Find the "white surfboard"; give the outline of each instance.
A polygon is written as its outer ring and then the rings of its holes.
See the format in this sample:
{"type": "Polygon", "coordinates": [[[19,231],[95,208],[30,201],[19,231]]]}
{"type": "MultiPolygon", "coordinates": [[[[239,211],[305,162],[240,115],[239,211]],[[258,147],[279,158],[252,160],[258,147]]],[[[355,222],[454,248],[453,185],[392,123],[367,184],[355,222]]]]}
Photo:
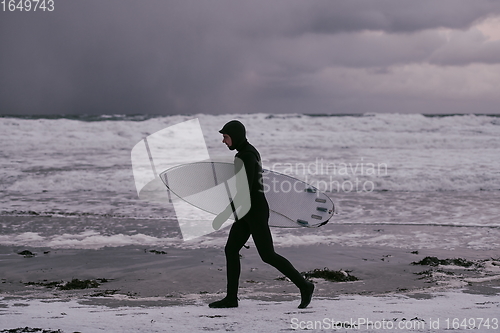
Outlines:
{"type": "MultiPolygon", "coordinates": [[[[264,192],[270,208],[269,225],[275,227],[291,228],[296,227],[318,227],[327,223],[333,215],[335,210],[333,202],[326,194],[321,192],[316,188],[298,179],[272,171],[264,169],[262,175],[264,192]]],[[[226,208],[236,193],[236,177],[234,164],[225,162],[202,161],[187,164],[179,165],[160,173],[160,178],[172,193],[192,205],[212,214],[218,214],[226,208]]]]}

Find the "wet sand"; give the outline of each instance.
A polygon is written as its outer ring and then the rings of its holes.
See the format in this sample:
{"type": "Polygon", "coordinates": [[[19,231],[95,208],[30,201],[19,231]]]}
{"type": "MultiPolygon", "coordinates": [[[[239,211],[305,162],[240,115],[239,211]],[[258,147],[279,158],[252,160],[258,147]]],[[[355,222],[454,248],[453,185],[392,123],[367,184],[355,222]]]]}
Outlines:
{"type": "MultiPolygon", "coordinates": [[[[11,248],[2,248],[0,266],[2,271],[0,289],[2,293],[29,294],[60,293],[60,291],[40,286],[50,282],[93,279],[106,279],[96,290],[116,290],[116,293],[141,297],[163,297],[176,298],[191,294],[212,294],[225,291],[225,259],[222,249],[139,248],[129,246],[118,248],[106,248],[98,250],[30,249],[36,256],[26,257],[11,248]]],[[[359,281],[337,283],[315,278],[317,286],[316,295],[330,297],[342,294],[353,294],[374,295],[393,292],[408,292],[440,287],[444,282],[425,278],[425,274],[418,274],[436,267],[411,264],[426,257],[449,258],[461,258],[480,262],[495,256],[494,251],[473,251],[465,249],[452,251],[427,249],[421,250],[410,250],[385,247],[348,247],[331,245],[280,248],[276,250],[293,262],[299,271],[304,272],[326,268],[347,271],[359,281]]],[[[263,263],[254,247],[242,250],[241,297],[250,297],[262,293],[274,294],[282,298],[297,298],[297,292],[291,282],[278,279],[282,275],[272,267],[263,263]]],[[[450,286],[458,286],[459,281],[484,275],[484,269],[477,267],[456,267],[449,276],[450,286]]]]}

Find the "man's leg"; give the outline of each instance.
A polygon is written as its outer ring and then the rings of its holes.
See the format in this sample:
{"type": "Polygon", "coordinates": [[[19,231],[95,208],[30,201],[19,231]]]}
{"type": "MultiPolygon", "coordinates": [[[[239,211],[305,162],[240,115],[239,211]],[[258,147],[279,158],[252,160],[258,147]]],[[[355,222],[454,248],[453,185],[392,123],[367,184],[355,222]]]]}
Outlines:
{"type": "Polygon", "coordinates": [[[250,235],[250,230],[247,223],[243,220],[239,220],[232,225],[225,248],[227,276],[227,293],[228,297],[236,298],[237,294],[241,269],[240,256],[239,252],[248,240],[250,235]]]}
{"type": "Polygon", "coordinates": [[[261,221],[257,223],[251,224],[252,228],[252,237],[262,260],[274,267],[291,280],[301,291],[301,302],[298,308],[305,308],[310,303],[314,289],[314,285],[303,277],[286,258],[276,253],[274,249],[272,237],[268,224],[261,221]]]}
{"type": "Polygon", "coordinates": [[[250,230],[247,223],[242,220],[240,220],[233,223],[231,227],[225,249],[226,262],[227,280],[227,295],[224,299],[209,304],[210,307],[218,308],[237,307],[238,305],[237,296],[241,266],[239,252],[249,238],[250,234],[250,230]]]}

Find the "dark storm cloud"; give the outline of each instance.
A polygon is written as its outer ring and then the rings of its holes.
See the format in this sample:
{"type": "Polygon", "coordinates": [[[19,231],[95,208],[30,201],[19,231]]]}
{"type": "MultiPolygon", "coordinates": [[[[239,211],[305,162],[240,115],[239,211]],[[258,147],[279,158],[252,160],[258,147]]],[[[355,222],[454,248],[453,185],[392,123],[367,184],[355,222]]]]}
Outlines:
{"type": "Polygon", "coordinates": [[[179,2],[169,3],[158,1],[143,2],[131,1],[86,1],[59,4],[54,13],[8,13],[8,20],[2,22],[1,43],[6,52],[1,60],[2,112],[7,113],[158,113],[197,112],[202,112],[200,101],[206,102],[206,97],[218,94],[218,85],[227,81],[234,70],[231,65],[232,59],[223,50],[230,48],[231,38],[226,38],[225,31],[209,29],[202,18],[203,12],[194,4],[181,6],[179,2]]]}
{"type": "Polygon", "coordinates": [[[479,18],[497,13],[498,15],[500,9],[499,5],[492,1],[442,0],[421,0],[417,1],[405,0],[399,1],[389,0],[367,1],[362,0],[340,1],[333,6],[331,1],[326,0],[313,2],[305,11],[309,19],[306,19],[302,28],[306,31],[324,33],[349,32],[363,30],[381,30],[394,33],[404,32],[409,33],[433,28],[444,27],[455,29],[463,29],[468,27],[479,18]]]}
{"type": "Polygon", "coordinates": [[[486,0],[394,1],[241,1],[89,0],[55,1],[55,11],[51,13],[1,12],[0,18],[0,114],[48,114],[149,113],[164,114],[187,113],[286,112],[364,112],[363,106],[349,106],[348,101],[363,98],[364,94],[348,96],[346,100],[332,103],[318,87],[317,75],[327,68],[345,67],[384,71],[391,66],[416,63],[462,66],[472,63],[498,64],[498,42],[485,44],[480,35],[469,32],[455,36],[449,41],[431,29],[442,27],[464,31],[480,20],[500,13],[500,3],[486,0]]]}

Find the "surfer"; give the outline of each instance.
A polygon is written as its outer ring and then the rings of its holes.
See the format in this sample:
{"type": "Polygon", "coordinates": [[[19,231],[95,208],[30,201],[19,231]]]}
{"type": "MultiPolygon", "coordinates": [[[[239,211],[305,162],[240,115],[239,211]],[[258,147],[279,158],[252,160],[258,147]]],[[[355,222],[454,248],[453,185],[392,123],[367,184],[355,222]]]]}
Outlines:
{"type": "MultiPolygon", "coordinates": [[[[247,141],[245,127],[241,122],[234,120],[229,122],[219,131],[223,136],[223,141],[230,150],[237,150],[236,158],[243,162],[248,180],[248,187],[250,191],[250,209],[244,217],[236,220],[231,227],[225,248],[227,276],[227,295],[224,299],[208,304],[212,308],[230,308],[238,306],[237,294],[241,268],[239,252],[251,235],[261,258],[264,262],[270,264],[291,280],[299,289],[301,293],[301,302],[298,308],[306,308],[310,303],[314,289],[314,284],[306,280],[293,266],[288,260],[275,252],[271,233],[268,225],[269,213],[269,207],[263,189],[261,160],[260,155],[256,148],[247,141]]],[[[217,230],[229,217],[233,213],[234,205],[230,205],[227,209],[216,217],[213,222],[213,227],[217,230]]]]}

